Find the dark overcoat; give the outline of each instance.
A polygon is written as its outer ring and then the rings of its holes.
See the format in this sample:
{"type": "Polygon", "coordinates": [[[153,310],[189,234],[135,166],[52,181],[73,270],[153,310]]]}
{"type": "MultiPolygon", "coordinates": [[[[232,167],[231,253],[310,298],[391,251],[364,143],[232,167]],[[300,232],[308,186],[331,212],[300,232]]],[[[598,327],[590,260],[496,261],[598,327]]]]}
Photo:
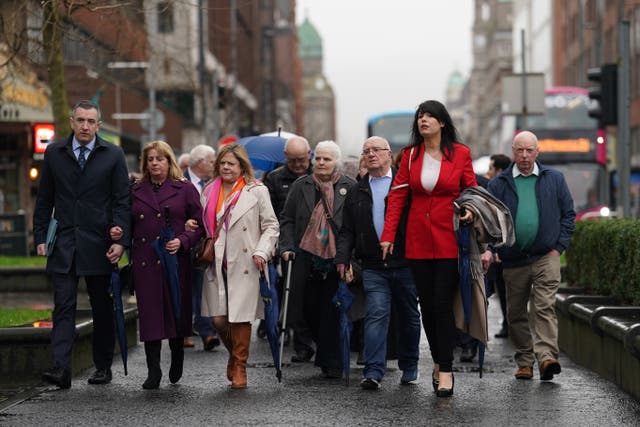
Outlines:
{"type": "Polygon", "coordinates": [[[140,340],[145,341],[157,340],[191,335],[192,309],[191,270],[191,250],[202,237],[204,227],[199,227],[197,231],[185,231],[185,223],[187,219],[195,219],[201,224],[202,211],[199,194],[194,186],[188,180],[176,181],[167,180],[156,193],[148,179],[144,179],[131,186],[132,208],[132,264],[133,280],[139,312],[140,340]],[[176,328],[171,301],[168,282],[161,266],[160,261],[151,243],[158,238],[165,224],[164,209],[165,205],[169,207],[171,222],[175,235],[182,243],[177,255],[178,259],[181,293],[180,327],[176,328]]]}
{"type": "Polygon", "coordinates": [[[130,214],[128,173],[124,154],[121,148],[103,140],[97,135],[94,148],[87,159],[86,167],[82,171],[72,150],[73,134],[65,140],[51,143],[45,151],[33,220],[35,245],[45,243],[48,225],[54,208],[54,216],[58,222],[57,238],[53,252],[47,259],[47,273],[68,273],[75,261],[76,274],[80,276],[91,275],[109,275],[112,269],[106,254],[112,242],[108,232],[111,226],[118,225],[123,229],[124,233],[118,243],[128,246],[130,239],[130,214]]]}

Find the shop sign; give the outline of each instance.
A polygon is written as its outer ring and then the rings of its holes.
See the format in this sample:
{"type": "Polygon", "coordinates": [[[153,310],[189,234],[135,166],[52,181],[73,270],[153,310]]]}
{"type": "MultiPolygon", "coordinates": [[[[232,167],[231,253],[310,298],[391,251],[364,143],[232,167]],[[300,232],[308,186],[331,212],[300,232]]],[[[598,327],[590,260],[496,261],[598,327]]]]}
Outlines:
{"type": "MultiPolygon", "coordinates": [[[[37,79],[34,72],[25,71],[24,67],[16,66],[10,61],[2,70],[0,74],[0,121],[5,122],[48,122],[53,121],[53,115],[48,86],[37,79]]],[[[5,63],[8,59],[0,50],[0,63],[5,63]]]]}
{"type": "Polygon", "coordinates": [[[34,126],[34,155],[38,155],[44,153],[49,143],[55,141],[55,128],[53,124],[49,123],[39,123],[34,126]]]}

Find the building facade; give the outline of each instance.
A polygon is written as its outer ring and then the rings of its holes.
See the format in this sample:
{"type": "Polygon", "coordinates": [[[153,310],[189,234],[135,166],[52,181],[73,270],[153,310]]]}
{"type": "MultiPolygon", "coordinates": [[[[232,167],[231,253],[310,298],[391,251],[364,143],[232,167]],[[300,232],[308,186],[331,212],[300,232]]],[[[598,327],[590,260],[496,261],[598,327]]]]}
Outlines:
{"type": "Polygon", "coordinates": [[[304,111],[304,135],[314,147],[319,141],[336,139],[336,129],[335,98],[333,90],[323,72],[323,49],[321,35],[306,16],[305,19],[298,29],[299,39],[299,54],[302,64],[304,111]]]}

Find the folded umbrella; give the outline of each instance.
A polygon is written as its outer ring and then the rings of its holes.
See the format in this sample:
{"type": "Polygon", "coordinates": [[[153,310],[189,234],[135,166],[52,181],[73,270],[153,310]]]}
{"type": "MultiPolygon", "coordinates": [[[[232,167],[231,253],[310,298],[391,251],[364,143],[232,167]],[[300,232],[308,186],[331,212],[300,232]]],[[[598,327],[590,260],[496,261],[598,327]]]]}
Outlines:
{"type": "MultiPolygon", "coordinates": [[[[470,331],[470,325],[472,314],[472,306],[479,307],[484,306],[486,319],[485,279],[480,280],[482,284],[480,290],[478,281],[473,278],[470,256],[471,244],[471,230],[472,226],[461,223],[456,232],[459,256],[458,257],[459,279],[460,294],[464,315],[464,323],[467,331],[470,331]],[[476,301],[474,305],[474,299],[482,299],[482,302],[476,301]]],[[[479,375],[482,379],[484,358],[486,344],[481,337],[472,337],[478,340],[478,349],[479,375]]]]}
{"type": "Polygon", "coordinates": [[[121,356],[123,363],[125,377],[128,373],[127,365],[128,351],[127,338],[126,333],[124,316],[122,298],[122,286],[119,269],[117,263],[113,265],[113,270],[111,274],[111,279],[109,291],[112,297],[114,305],[114,311],[117,335],[121,356]]]}
{"type": "Polygon", "coordinates": [[[278,279],[278,274],[272,263],[269,263],[268,273],[269,273],[268,279],[263,270],[260,274],[260,294],[264,304],[265,328],[266,336],[269,343],[276,370],[276,376],[279,382],[281,382],[282,374],[281,370],[280,347],[280,340],[278,324],[279,314],[279,308],[278,295],[275,286],[278,279]]]}
{"type": "Polygon", "coordinates": [[[167,242],[174,239],[175,234],[171,224],[169,206],[164,206],[165,226],[161,229],[159,239],[152,241],[152,246],[159,258],[163,270],[169,286],[171,300],[176,326],[179,330],[181,307],[181,296],[178,261],[177,256],[169,253],[165,246],[167,242]]]}
{"type": "Polygon", "coordinates": [[[348,313],[354,301],[354,296],[345,281],[341,280],[340,279],[336,293],[332,299],[333,304],[336,306],[339,312],[339,338],[342,355],[342,364],[347,386],[349,385],[350,365],[350,338],[352,326],[348,313]]]}

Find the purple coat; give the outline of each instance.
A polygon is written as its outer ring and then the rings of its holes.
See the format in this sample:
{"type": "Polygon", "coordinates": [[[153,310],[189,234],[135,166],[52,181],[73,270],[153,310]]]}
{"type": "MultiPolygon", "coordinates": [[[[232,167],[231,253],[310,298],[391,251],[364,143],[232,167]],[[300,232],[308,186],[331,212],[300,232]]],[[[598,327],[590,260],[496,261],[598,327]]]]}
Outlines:
{"type": "Polygon", "coordinates": [[[145,179],[131,186],[132,208],[132,264],[133,280],[139,313],[140,341],[150,341],[191,335],[192,298],[191,279],[191,248],[195,246],[203,234],[203,226],[194,232],[185,232],[185,223],[187,219],[195,219],[201,222],[202,209],[198,192],[189,181],[166,181],[155,194],[150,182],[145,179]],[[176,331],[168,284],[157,255],[150,242],[159,238],[160,231],[165,224],[164,211],[165,206],[169,207],[172,226],[176,236],[181,242],[181,247],[177,253],[180,277],[182,306],[180,328],[176,331]]]}

